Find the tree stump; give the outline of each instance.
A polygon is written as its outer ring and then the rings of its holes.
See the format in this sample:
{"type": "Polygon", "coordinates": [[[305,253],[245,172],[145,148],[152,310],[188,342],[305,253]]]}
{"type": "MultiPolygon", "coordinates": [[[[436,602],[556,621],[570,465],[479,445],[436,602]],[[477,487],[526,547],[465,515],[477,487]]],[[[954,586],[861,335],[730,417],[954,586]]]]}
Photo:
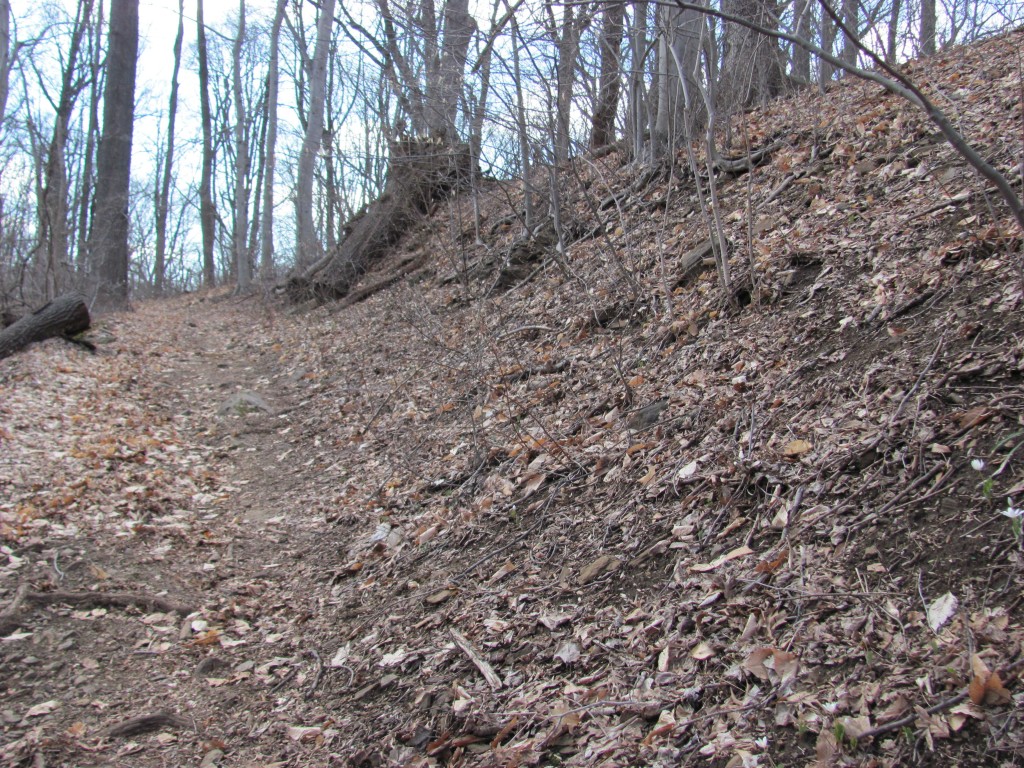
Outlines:
{"type": "Polygon", "coordinates": [[[30,314],[24,316],[0,332],[0,360],[34,342],[57,336],[68,337],[86,330],[90,327],[90,319],[88,307],[83,296],[75,293],[60,296],[30,314]]]}
{"type": "Polygon", "coordinates": [[[341,298],[346,295],[372,262],[386,254],[387,250],[425,213],[433,202],[469,178],[472,169],[471,156],[467,145],[454,145],[425,138],[415,138],[393,143],[384,193],[378,199],[370,203],[347,223],[345,237],[333,251],[303,272],[290,278],[286,286],[289,297],[296,302],[313,298],[323,301],[341,298]]]}

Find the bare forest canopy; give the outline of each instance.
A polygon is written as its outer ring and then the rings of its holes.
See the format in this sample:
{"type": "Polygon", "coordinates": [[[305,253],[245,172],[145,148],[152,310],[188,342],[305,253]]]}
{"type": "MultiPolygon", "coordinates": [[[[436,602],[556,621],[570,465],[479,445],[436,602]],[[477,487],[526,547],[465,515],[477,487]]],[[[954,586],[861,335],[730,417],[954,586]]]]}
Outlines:
{"type": "MultiPolygon", "coordinates": [[[[530,192],[516,227],[527,239],[551,225],[562,248],[567,243],[552,175],[568,161],[619,143],[632,163],[655,169],[674,159],[693,164],[722,147],[735,153],[744,143],[732,130],[742,111],[800,89],[825,89],[852,67],[894,66],[1019,24],[1024,16],[1021,3],[986,0],[846,0],[835,8],[816,0],[722,0],[707,6],[667,3],[499,1],[493,3],[445,2],[242,0],[232,6],[180,0],[176,8],[138,0],[65,0],[15,6],[0,2],[0,303],[20,311],[71,289],[103,307],[122,306],[129,296],[149,296],[231,282],[243,291],[287,282],[293,296],[344,296],[352,279],[418,215],[458,185],[477,196],[482,178],[501,178],[530,192]],[[409,190],[414,200],[395,200],[395,161],[411,141],[452,151],[450,170],[437,186],[409,190]]],[[[471,214],[480,228],[478,203],[471,214]]]]}

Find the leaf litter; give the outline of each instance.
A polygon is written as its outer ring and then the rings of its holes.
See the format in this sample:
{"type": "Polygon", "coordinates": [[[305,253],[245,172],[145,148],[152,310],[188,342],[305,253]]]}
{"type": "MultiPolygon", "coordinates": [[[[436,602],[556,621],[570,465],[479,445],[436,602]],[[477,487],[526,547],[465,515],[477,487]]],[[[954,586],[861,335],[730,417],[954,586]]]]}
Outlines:
{"type": "MultiPolygon", "coordinates": [[[[595,233],[540,257],[516,281],[507,278],[516,233],[501,225],[519,198],[493,187],[483,199],[485,246],[474,245],[470,200],[455,197],[364,279],[369,287],[419,249],[437,254],[425,268],[359,302],[293,310],[220,292],[140,304],[135,312],[103,321],[110,338],[94,357],[50,340],[0,363],[1,507],[4,693],[0,701],[4,764],[89,765],[613,766],[624,765],[1010,765],[1021,760],[1022,549],[1005,511],[1024,484],[1020,232],[918,114],[867,84],[842,82],[826,96],[800,95],[744,117],[752,143],[781,135],[786,143],[748,179],[717,179],[736,264],[751,252],[758,280],[738,281],[739,309],[725,301],[713,272],[684,259],[705,239],[691,185],[681,171],[643,176],[614,153],[562,180],[569,213],[595,233]],[[596,221],[587,195],[615,198],[596,221]]],[[[1018,32],[907,67],[954,102],[963,129],[1004,172],[1016,168],[1018,32]]]]}

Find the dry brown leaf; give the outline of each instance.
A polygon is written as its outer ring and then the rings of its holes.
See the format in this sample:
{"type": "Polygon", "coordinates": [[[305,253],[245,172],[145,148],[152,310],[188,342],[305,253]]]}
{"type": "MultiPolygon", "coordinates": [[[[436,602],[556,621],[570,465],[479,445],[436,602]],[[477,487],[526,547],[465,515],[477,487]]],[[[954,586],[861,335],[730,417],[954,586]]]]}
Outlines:
{"type": "Polygon", "coordinates": [[[783,455],[788,458],[796,458],[812,450],[812,446],[810,442],[802,439],[796,439],[787,443],[783,450],[783,455]]]}

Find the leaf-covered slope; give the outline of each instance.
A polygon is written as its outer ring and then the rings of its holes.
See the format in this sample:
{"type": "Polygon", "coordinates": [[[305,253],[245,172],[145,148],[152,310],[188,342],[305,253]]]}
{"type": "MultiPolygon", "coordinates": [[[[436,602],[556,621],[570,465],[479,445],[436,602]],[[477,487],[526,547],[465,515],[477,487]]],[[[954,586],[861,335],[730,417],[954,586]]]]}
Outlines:
{"type": "MultiPolygon", "coordinates": [[[[332,515],[345,547],[334,566],[334,591],[345,623],[338,639],[358,693],[345,707],[356,745],[387,732],[384,755],[432,755],[484,766],[543,762],[618,765],[765,754],[780,760],[875,752],[896,763],[957,760],[982,762],[980,733],[1010,760],[1021,726],[1002,706],[952,699],[972,680],[972,653],[996,668],[1014,664],[1020,652],[1020,549],[1004,511],[1024,478],[1017,450],[1021,411],[1020,236],[1001,205],[941,140],[923,115],[872,85],[846,81],[824,97],[809,92],[734,121],[733,134],[755,145],[785,142],[753,175],[717,179],[742,309],[729,309],[711,268],[683,273],[684,255],[708,236],[691,179],[683,166],[653,180],[614,156],[565,171],[563,195],[585,234],[561,259],[549,248],[514,272],[512,236],[485,232],[486,248],[474,247],[468,200],[454,201],[406,245],[434,253],[433,271],[354,307],[310,316],[335,339],[320,403],[335,402],[352,415],[309,411],[307,427],[344,445],[354,502],[332,515]],[[631,411],[664,399],[668,404],[650,428],[631,430],[631,411]],[[488,682],[451,632],[466,636],[502,683],[488,682]],[[864,735],[915,714],[903,726],[875,736],[864,735]]],[[[1019,159],[1018,34],[908,67],[998,168],[1012,174],[1019,159]]],[[[504,217],[494,202],[488,222],[504,217]]]]}

